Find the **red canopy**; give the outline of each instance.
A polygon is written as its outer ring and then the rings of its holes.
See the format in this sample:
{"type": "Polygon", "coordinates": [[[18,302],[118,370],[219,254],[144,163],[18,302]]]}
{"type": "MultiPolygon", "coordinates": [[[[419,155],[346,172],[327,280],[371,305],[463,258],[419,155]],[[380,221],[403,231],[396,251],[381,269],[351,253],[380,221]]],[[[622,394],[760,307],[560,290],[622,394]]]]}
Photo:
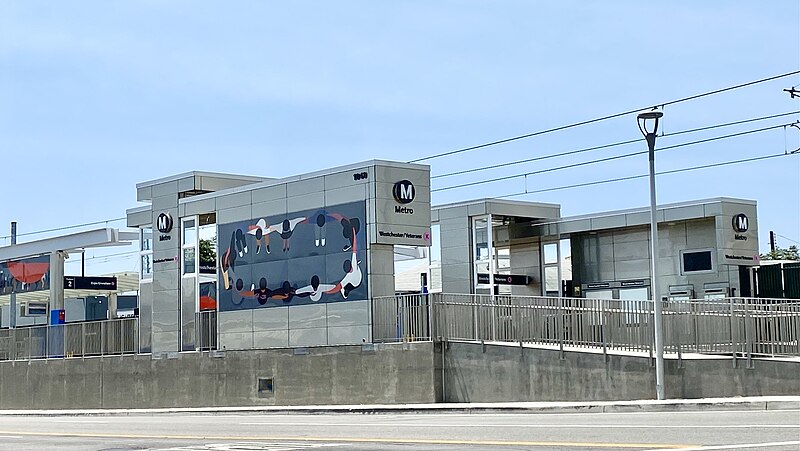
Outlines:
{"type": "Polygon", "coordinates": [[[7,266],[11,274],[17,281],[25,283],[34,283],[40,281],[49,269],[49,262],[31,262],[27,263],[23,262],[7,262],[7,266]]]}

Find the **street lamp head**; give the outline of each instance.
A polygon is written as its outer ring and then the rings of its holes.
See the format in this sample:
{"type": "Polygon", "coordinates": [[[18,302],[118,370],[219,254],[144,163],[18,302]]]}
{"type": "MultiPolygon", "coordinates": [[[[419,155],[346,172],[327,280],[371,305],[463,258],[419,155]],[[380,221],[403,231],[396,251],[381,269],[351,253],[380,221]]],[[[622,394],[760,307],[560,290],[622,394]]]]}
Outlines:
{"type": "Polygon", "coordinates": [[[643,112],[637,115],[637,122],[642,133],[648,140],[648,142],[652,147],[655,143],[655,137],[659,124],[659,119],[663,117],[663,111],[652,110],[650,111],[643,112]],[[648,131],[647,123],[650,119],[654,122],[652,131],[648,131]]]}
{"type": "Polygon", "coordinates": [[[637,116],[637,119],[645,120],[652,119],[658,119],[664,116],[662,111],[652,110],[653,111],[649,111],[641,113],[637,116]]]}

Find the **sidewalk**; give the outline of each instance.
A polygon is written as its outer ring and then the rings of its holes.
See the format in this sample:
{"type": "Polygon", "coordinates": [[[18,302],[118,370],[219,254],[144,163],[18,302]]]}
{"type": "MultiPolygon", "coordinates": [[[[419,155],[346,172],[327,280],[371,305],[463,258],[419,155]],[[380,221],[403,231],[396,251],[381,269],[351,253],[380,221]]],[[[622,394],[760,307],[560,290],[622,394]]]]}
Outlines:
{"type": "Polygon", "coordinates": [[[596,401],[582,402],[522,402],[466,403],[403,404],[349,405],[273,406],[211,407],[134,409],[76,409],[54,410],[0,410],[0,416],[84,416],[119,415],[187,414],[336,414],[349,413],[370,414],[374,413],[391,414],[436,413],[583,413],[628,412],[662,412],[736,410],[800,410],[800,396],[764,396],[758,397],[714,398],[671,400],[596,401]]]}

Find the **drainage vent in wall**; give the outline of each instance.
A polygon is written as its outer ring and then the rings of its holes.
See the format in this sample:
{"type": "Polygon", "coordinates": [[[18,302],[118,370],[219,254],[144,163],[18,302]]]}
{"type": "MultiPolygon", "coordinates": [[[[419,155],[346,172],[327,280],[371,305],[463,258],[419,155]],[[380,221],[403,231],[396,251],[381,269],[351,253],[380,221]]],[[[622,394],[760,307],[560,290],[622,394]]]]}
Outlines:
{"type": "Polygon", "coordinates": [[[257,387],[257,393],[259,398],[263,398],[272,396],[274,392],[273,378],[258,378],[257,387]]]}

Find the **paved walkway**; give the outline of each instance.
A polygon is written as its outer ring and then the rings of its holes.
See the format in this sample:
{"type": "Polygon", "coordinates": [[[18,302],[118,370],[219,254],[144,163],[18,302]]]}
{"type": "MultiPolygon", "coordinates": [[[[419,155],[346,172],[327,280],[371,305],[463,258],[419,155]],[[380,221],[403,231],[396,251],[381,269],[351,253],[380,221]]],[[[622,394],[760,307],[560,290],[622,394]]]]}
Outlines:
{"type": "Polygon", "coordinates": [[[657,411],[669,412],[711,410],[800,410],[800,396],[763,396],[757,397],[713,398],[668,400],[595,401],[581,402],[519,402],[473,403],[397,404],[353,405],[271,406],[211,407],[131,409],[75,409],[53,410],[0,410],[0,416],[115,415],[166,414],[179,413],[205,413],[209,414],[228,413],[305,413],[377,413],[452,412],[560,413],[571,412],[616,412],[657,411]]]}

